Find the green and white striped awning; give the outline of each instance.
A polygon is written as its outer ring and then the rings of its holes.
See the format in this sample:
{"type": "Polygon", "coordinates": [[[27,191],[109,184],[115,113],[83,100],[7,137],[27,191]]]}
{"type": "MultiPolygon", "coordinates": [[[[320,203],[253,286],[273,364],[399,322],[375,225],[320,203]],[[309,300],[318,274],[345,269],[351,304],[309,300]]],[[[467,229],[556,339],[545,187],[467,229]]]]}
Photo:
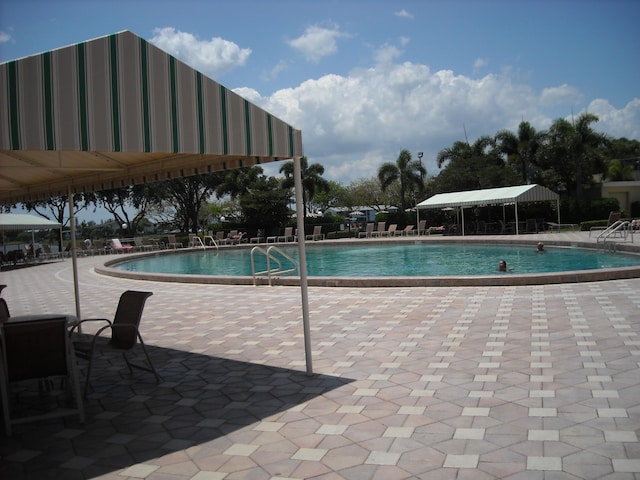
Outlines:
{"type": "Polygon", "coordinates": [[[437,194],[418,204],[418,208],[424,209],[435,208],[443,208],[506,204],[524,202],[544,201],[559,200],[559,195],[545,187],[535,184],[525,185],[495,188],[467,191],[437,194]]]}
{"type": "Polygon", "coordinates": [[[301,132],[129,31],[119,33],[36,55],[0,64],[0,203],[4,204],[45,198],[72,193],[103,190],[128,185],[211,172],[285,159],[299,158],[303,155],[301,132]]]}

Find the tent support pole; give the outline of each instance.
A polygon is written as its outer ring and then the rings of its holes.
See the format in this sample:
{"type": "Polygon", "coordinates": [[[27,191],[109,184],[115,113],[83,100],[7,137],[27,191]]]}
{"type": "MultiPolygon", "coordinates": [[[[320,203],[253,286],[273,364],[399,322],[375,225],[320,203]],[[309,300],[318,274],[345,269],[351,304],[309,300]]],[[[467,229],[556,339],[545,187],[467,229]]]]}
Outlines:
{"type": "Polygon", "coordinates": [[[75,223],[73,194],[71,190],[71,185],[68,189],[69,217],[70,221],[70,238],[71,246],[70,250],[72,255],[72,263],[73,271],[74,289],[76,313],[76,317],[79,321],[81,318],[78,273],[76,251],[76,238],[75,223]]]}
{"type": "Polygon", "coordinates": [[[307,272],[304,223],[305,218],[300,158],[294,158],[293,162],[294,168],[294,179],[298,236],[297,237],[300,268],[300,283],[304,338],[304,343],[307,375],[313,375],[310,331],[307,272]]]}
{"type": "Polygon", "coordinates": [[[515,231],[516,235],[519,235],[519,227],[518,208],[518,204],[519,203],[515,202],[515,231]]]}

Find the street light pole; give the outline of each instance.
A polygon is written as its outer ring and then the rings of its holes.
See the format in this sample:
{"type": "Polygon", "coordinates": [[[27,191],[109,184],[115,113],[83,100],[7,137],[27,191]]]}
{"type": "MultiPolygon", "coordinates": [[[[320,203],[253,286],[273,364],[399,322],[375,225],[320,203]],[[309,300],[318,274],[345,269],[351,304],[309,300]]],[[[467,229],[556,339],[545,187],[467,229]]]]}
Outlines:
{"type": "Polygon", "coordinates": [[[420,220],[418,204],[418,199],[417,194],[419,194],[422,190],[424,188],[422,168],[422,162],[423,152],[419,151],[417,155],[418,155],[419,160],[421,169],[420,170],[420,178],[421,184],[420,189],[416,194],[414,204],[415,202],[416,214],[416,228],[418,231],[418,235],[420,235],[420,220]]]}

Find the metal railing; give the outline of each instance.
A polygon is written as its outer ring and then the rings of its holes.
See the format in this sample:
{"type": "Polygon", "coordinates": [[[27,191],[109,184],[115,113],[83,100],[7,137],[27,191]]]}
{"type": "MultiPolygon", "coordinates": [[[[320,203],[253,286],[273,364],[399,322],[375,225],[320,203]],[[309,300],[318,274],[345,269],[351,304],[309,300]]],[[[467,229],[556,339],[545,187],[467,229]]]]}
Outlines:
{"type": "Polygon", "coordinates": [[[596,241],[598,246],[602,246],[603,250],[608,248],[613,251],[616,251],[617,244],[629,241],[633,243],[633,232],[631,224],[629,221],[625,221],[619,220],[612,224],[599,234],[596,241]]]}
{"type": "Polygon", "coordinates": [[[265,248],[257,246],[252,248],[251,253],[251,262],[253,281],[254,287],[257,283],[257,278],[261,276],[267,276],[269,285],[270,287],[272,284],[272,277],[297,272],[299,273],[299,268],[295,259],[284,252],[276,246],[272,246],[265,248]],[[266,260],[266,270],[260,271],[256,271],[255,258],[255,254],[261,254],[265,256],[266,260]],[[283,259],[291,263],[293,267],[285,268],[283,267],[283,259]],[[276,265],[272,267],[272,261],[276,265]]]}

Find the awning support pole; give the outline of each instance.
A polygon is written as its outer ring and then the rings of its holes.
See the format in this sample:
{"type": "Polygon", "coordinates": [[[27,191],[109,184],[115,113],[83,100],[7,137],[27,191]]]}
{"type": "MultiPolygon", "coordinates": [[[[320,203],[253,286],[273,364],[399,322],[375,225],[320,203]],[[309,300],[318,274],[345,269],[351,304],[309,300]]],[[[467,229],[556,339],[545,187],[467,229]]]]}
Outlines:
{"type": "Polygon", "coordinates": [[[72,265],[73,271],[74,289],[76,313],[76,317],[79,321],[81,318],[78,273],[76,251],[76,232],[75,225],[73,193],[69,185],[68,190],[69,215],[70,227],[70,238],[71,246],[70,250],[72,255],[72,265]]]}
{"type": "Polygon", "coordinates": [[[306,371],[307,375],[313,375],[310,331],[307,272],[304,223],[305,220],[300,158],[294,158],[293,162],[294,168],[294,179],[296,206],[298,237],[297,235],[299,260],[300,264],[300,283],[303,321],[304,343],[306,363],[306,371]]]}

